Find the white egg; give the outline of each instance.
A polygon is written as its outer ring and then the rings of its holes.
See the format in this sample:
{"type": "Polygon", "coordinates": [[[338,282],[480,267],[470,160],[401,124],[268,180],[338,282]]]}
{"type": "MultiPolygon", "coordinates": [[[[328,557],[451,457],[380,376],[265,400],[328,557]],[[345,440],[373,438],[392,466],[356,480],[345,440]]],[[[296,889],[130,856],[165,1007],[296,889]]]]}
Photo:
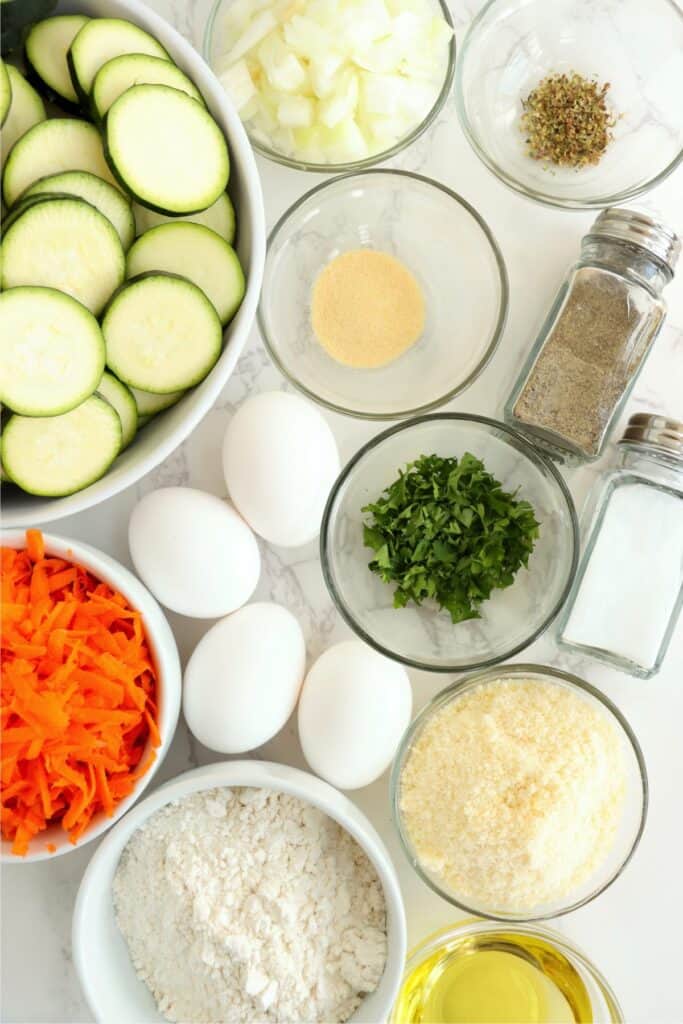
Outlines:
{"type": "Polygon", "coordinates": [[[331,487],[340,469],[338,451],[331,430],[319,412],[306,400],[284,392],[266,392],[251,397],[239,409],[227,428],[223,449],[223,466],[230,497],[239,511],[255,532],[271,543],[287,547],[299,546],[315,538],[319,533],[322,514],[331,487]]]}
{"type": "Polygon", "coordinates": [[[229,614],[247,602],[256,587],[260,573],[260,555],[255,537],[245,522],[228,503],[210,494],[192,488],[166,487],[149,493],[134,507],[129,524],[129,548],[136,571],[148,588],[161,603],[175,612],[196,618],[213,618],[229,614]]]}
{"type": "Polygon", "coordinates": [[[299,622],[286,608],[273,603],[262,602],[248,605],[214,625],[196,646],[185,671],[183,709],[190,730],[201,743],[213,750],[228,754],[242,753],[261,746],[280,730],[295,708],[305,670],[305,642],[299,622]]]}
{"type": "Polygon", "coordinates": [[[354,789],[369,785],[383,773],[392,761],[400,740],[410,721],[412,709],[412,692],[409,678],[404,668],[359,641],[347,641],[329,648],[317,659],[305,678],[298,709],[298,730],[303,753],[313,771],[339,789],[354,789]]]}

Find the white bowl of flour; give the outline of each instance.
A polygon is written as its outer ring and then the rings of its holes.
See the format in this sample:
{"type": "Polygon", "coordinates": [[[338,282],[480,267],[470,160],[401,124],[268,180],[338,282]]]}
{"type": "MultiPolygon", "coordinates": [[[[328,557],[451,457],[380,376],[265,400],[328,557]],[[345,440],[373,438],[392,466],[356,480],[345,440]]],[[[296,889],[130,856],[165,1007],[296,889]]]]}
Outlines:
{"type": "Polygon", "coordinates": [[[150,1024],[175,1017],[170,1002],[162,1015],[141,973],[156,988],[158,1001],[176,1000],[175,1015],[187,1019],[189,1006],[208,1023],[245,1020],[245,987],[263,1002],[263,1021],[285,1019],[298,997],[308,1006],[307,1017],[329,1012],[328,993],[286,993],[288,947],[306,963],[320,953],[315,940],[315,910],[322,901],[335,904],[332,919],[340,922],[340,948],[330,946],[328,970],[332,987],[342,978],[358,979],[358,990],[371,989],[349,1019],[356,1024],[375,1024],[386,1019],[400,986],[406,954],[406,924],[399,884],[387,850],[366,817],[350,800],[322,780],[286,765],[246,760],[220,763],[192,770],[160,788],[128,813],[106,837],[89,864],[78,892],[73,921],[73,958],[86,998],[96,1021],[119,1024],[150,1024]],[[283,922],[259,901],[268,900],[268,885],[277,893],[280,849],[298,811],[298,843],[303,835],[301,873],[287,880],[281,902],[283,922]],[[331,862],[347,865],[346,878],[335,879],[317,863],[316,849],[329,849],[330,844],[338,845],[331,862]],[[371,908],[383,905],[386,910],[386,944],[376,924],[371,908]],[[240,962],[240,984],[221,969],[223,960],[240,962]],[[265,865],[267,879],[261,888],[253,885],[259,861],[265,865]],[[188,900],[193,910],[191,927],[184,916],[188,900]],[[247,902],[239,888],[254,890],[247,902]],[[225,906],[235,894],[233,907],[225,906]]]}

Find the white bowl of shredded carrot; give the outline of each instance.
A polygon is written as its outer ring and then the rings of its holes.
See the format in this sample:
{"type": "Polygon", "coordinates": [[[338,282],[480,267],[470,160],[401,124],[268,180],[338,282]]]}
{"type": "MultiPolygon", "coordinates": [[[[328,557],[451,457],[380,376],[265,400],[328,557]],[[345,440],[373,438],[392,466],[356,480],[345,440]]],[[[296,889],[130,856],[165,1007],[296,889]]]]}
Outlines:
{"type": "Polygon", "coordinates": [[[3,862],[33,862],[66,853],[101,835],[132,806],[151,780],[169,748],[178,719],[181,693],[181,668],[173,634],[159,605],[132,573],[109,556],[81,542],[30,530],[1,533],[2,585],[2,781],[0,814],[3,862]]]}

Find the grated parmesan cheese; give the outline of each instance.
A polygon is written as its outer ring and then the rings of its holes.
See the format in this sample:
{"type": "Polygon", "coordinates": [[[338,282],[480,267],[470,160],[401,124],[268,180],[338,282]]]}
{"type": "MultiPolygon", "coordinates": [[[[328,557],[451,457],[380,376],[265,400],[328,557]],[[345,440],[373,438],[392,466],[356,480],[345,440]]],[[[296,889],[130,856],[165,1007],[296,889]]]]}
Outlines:
{"type": "Polygon", "coordinates": [[[401,775],[400,804],[405,829],[422,866],[436,880],[463,900],[482,907],[519,912],[562,898],[586,880],[606,858],[615,838],[625,796],[626,770],[621,738],[614,723],[596,706],[563,686],[534,679],[499,679],[476,687],[436,712],[418,735],[408,755],[401,775]]]}

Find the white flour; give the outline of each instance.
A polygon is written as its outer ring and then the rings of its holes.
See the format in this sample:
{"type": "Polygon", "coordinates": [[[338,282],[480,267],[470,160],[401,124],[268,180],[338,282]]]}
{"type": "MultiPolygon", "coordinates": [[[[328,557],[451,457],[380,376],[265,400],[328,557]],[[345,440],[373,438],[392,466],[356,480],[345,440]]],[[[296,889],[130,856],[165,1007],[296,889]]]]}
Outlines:
{"type": "Polygon", "coordinates": [[[386,960],[385,904],[381,884],[371,863],[353,838],[322,812],[296,798],[268,790],[220,788],[196,794],[157,812],[132,838],[123,852],[113,885],[117,919],[139,976],[147,983],[166,1019],[199,1024],[266,1022],[293,1024],[346,1021],[381,978],[386,960]]]}

